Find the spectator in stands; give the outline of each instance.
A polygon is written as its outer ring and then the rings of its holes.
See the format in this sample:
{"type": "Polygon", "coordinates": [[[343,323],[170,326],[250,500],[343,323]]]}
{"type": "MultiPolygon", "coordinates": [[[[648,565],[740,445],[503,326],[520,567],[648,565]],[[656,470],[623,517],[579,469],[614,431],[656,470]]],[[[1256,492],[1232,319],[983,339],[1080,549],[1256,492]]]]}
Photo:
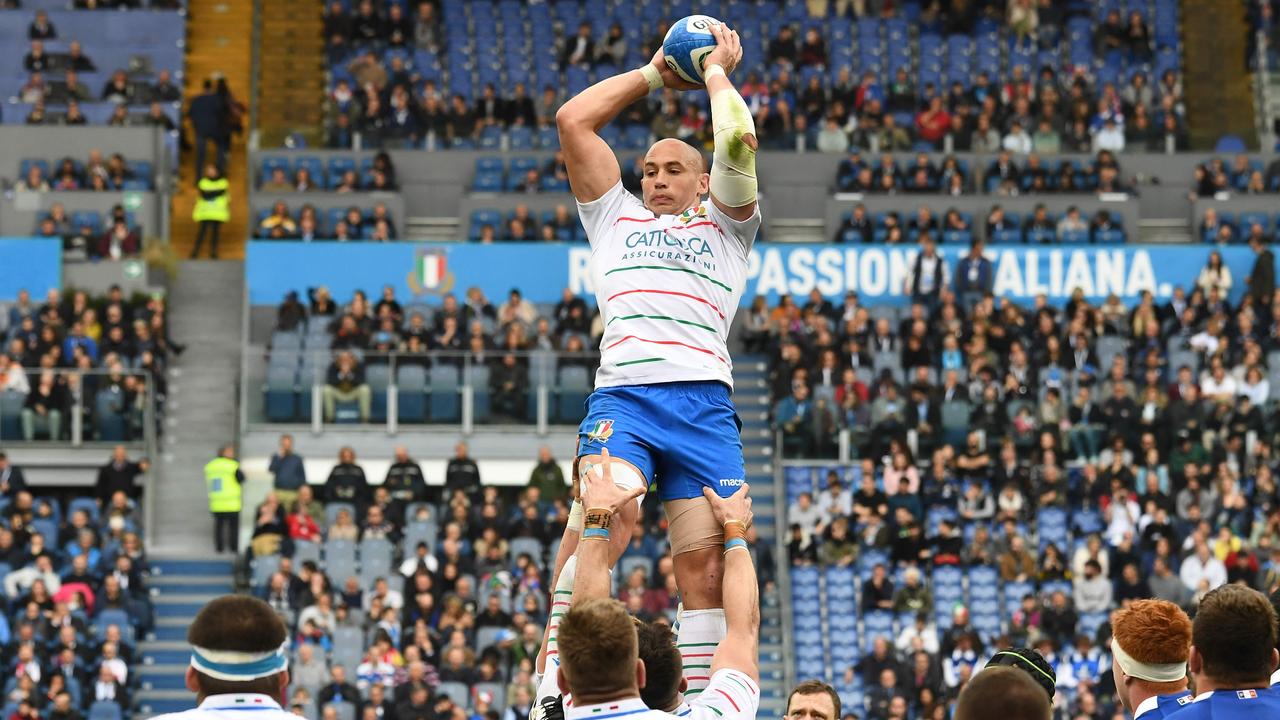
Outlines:
{"type": "Polygon", "coordinates": [[[98,70],[94,62],[89,58],[83,54],[83,49],[80,42],[76,40],[71,40],[68,46],[67,57],[63,62],[67,64],[72,71],[83,73],[93,73],[98,70]]]}
{"type": "Polygon", "coordinates": [[[195,167],[205,167],[205,156],[207,144],[212,141],[215,146],[217,167],[221,169],[225,168],[227,152],[230,144],[223,139],[230,135],[226,127],[225,111],[221,101],[215,92],[212,81],[207,79],[203,83],[202,93],[192,100],[187,113],[195,133],[196,153],[195,167]]]}
{"type": "Polygon", "coordinates": [[[162,69],[157,73],[156,80],[150,87],[150,98],[153,103],[158,102],[175,102],[181,99],[181,89],[173,82],[171,72],[167,69],[162,69]]]}
{"type": "Polygon", "coordinates": [[[589,65],[595,57],[595,44],[591,36],[591,23],[583,22],[579,26],[575,35],[565,41],[560,56],[560,67],[567,67],[571,65],[589,65]]]}
{"type": "Polygon", "coordinates": [[[12,501],[19,493],[25,491],[27,487],[24,474],[20,468],[9,461],[4,453],[0,451],[0,496],[12,501]]]}
{"type": "Polygon", "coordinates": [[[37,9],[33,19],[29,25],[27,35],[29,40],[48,40],[57,38],[57,31],[55,26],[51,23],[45,10],[41,9],[37,9]]]}
{"type": "Polygon", "coordinates": [[[46,433],[51,441],[57,441],[61,439],[62,418],[69,408],[69,400],[65,394],[65,388],[55,382],[54,373],[48,369],[40,373],[39,378],[27,396],[21,415],[23,440],[32,441],[37,431],[46,433]]]}
{"type": "Polygon", "coordinates": [[[127,451],[124,445],[118,445],[113,448],[111,461],[99,469],[95,489],[95,495],[101,508],[109,505],[116,492],[123,492],[126,497],[135,500],[140,496],[140,489],[136,483],[136,477],[149,471],[149,462],[145,457],[135,462],[128,460],[127,451]]]}
{"type": "Polygon", "coordinates": [[[273,476],[273,489],[282,507],[289,509],[293,508],[299,491],[307,483],[303,458],[293,451],[293,437],[287,433],[281,435],[277,452],[270,458],[268,470],[273,476]]]}
{"type": "Polygon", "coordinates": [[[28,80],[20,89],[18,95],[21,102],[36,105],[25,122],[30,125],[41,124],[45,121],[45,110],[43,102],[48,89],[44,80],[43,73],[31,73],[28,80]]]}
{"type": "Polygon", "coordinates": [[[1267,243],[1260,239],[1253,236],[1248,243],[1256,255],[1255,263],[1246,281],[1248,295],[1252,300],[1255,308],[1265,308],[1270,306],[1270,302],[1275,290],[1275,283],[1274,256],[1267,243]]]}
{"type": "Polygon", "coordinates": [[[49,192],[50,188],[49,183],[45,180],[43,172],[39,165],[32,164],[28,169],[25,178],[17,182],[15,186],[15,190],[30,192],[49,192]]]}
{"type": "Polygon", "coordinates": [[[919,236],[920,250],[911,266],[911,270],[905,282],[904,293],[911,297],[912,304],[922,304],[931,313],[936,309],[942,292],[950,283],[949,270],[945,262],[937,255],[935,243],[930,232],[924,231],[919,236]]]}
{"type": "Polygon", "coordinates": [[[455,447],[455,456],[449,460],[446,468],[445,483],[445,493],[450,499],[460,492],[465,496],[473,501],[480,497],[481,479],[477,463],[469,456],[467,443],[459,442],[455,447]]]}
{"type": "Polygon", "coordinates": [[[367,422],[370,413],[371,397],[371,388],[365,380],[364,368],[352,353],[344,351],[339,354],[328,370],[325,385],[322,390],[324,407],[324,415],[327,422],[335,421],[337,403],[357,403],[360,422],[367,422]]]}
{"type": "Polygon", "coordinates": [[[140,252],[141,244],[137,232],[132,229],[122,220],[117,220],[103,235],[99,241],[96,256],[102,259],[119,260],[135,256],[140,252]]]}
{"type": "Polygon", "coordinates": [[[264,192],[290,192],[294,190],[294,184],[289,180],[283,167],[276,167],[271,170],[270,178],[263,182],[259,189],[264,192]]]}
{"type": "Polygon", "coordinates": [[[100,100],[123,104],[129,104],[133,102],[135,95],[135,88],[129,81],[126,73],[122,70],[116,70],[105,85],[100,95],[100,100]]]}
{"type": "Polygon", "coordinates": [[[263,218],[258,227],[257,236],[262,237],[290,237],[297,233],[297,224],[290,215],[287,206],[284,201],[278,200],[273,206],[270,214],[263,218]]]}

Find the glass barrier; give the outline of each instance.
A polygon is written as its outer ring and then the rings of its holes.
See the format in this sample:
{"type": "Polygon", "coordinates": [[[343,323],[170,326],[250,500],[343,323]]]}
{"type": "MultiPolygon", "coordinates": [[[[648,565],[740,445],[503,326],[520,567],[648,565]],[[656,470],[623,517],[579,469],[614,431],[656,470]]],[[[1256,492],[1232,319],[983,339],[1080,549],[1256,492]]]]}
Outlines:
{"type": "Polygon", "coordinates": [[[90,369],[47,369],[36,367],[23,367],[27,387],[22,387],[20,381],[9,382],[0,394],[0,443],[11,445],[22,443],[66,444],[77,446],[87,443],[135,444],[154,447],[153,439],[159,431],[155,380],[149,373],[135,370],[90,369]]]}
{"type": "Polygon", "coordinates": [[[394,433],[400,425],[457,425],[467,434],[477,425],[536,425],[542,434],[549,425],[577,425],[581,420],[599,361],[599,353],[544,350],[463,352],[447,351],[380,353],[355,349],[309,350],[275,347],[269,352],[262,376],[249,379],[248,422],[310,424],[317,433],[327,424],[381,426],[394,433]]]}

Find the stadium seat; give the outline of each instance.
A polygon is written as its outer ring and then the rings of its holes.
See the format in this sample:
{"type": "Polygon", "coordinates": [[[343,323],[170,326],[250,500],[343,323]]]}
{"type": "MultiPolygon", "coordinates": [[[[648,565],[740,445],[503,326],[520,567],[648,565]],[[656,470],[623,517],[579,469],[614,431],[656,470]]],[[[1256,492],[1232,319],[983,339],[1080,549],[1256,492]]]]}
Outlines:
{"type": "Polygon", "coordinates": [[[577,423],[581,418],[584,411],[584,404],[590,391],[589,375],[586,368],[574,366],[560,368],[557,394],[556,415],[558,421],[566,423],[577,423]]]}
{"type": "Polygon", "coordinates": [[[460,418],[461,403],[459,394],[461,386],[457,367],[438,363],[431,368],[430,372],[429,421],[435,423],[457,422],[460,418]]]}
{"type": "Polygon", "coordinates": [[[427,371],[420,365],[401,365],[396,369],[397,416],[399,421],[407,423],[421,423],[426,421],[427,399],[427,371]]]}

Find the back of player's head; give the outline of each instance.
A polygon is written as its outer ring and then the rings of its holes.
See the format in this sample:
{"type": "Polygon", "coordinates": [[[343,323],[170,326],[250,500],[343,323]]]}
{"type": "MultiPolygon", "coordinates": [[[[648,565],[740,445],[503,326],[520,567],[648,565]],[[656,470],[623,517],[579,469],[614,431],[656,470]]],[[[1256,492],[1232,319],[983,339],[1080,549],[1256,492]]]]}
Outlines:
{"type": "Polygon", "coordinates": [[[1041,686],[1035,682],[1027,672],[1014,667],[994,667],[982,671],[972,677],[959,696],[954,715],[954,720],[984,720],[988,718],[998,718],[1002,720],[1049,720],[1051,712],[1051,701],[1041,686]]]}
{"type": "MultiPolygon", "coordinates": [[[[1277,615],[1277,618],[1280,619],[1280,586],[1270,593],[1269,598],[1273,608],[1277,615]]],[[[1278,631],[1276,648],[1280,652],[1280,633],[1278,631]]]]}
{"type": "Polygon", "coordinates": [[[821,680],[813,679],[800,682],[789,694],[785,715],[786,720],[840,720],[842,711],[840,697],[834,688],[821,680]],[[829,702],[831,706],[829,709],[824,706],[829,702]]]}
{"type": "Polygon", "coordinates": [[[560,672],[573,696],[587,695],[601,697],[622,693],[636,686],[636,668],[638,656],[638,641],[634,623],[621,603],[613,599],[595,598],[575,603],[562,618],[557,639],[561,663],[560,672]]]}
{"type": "Polygon", "coordinates": [[[678,707],[680,699],[680,684],[682,677],[683,661],[670,626],[658,622],[648,623],[635,621],[638,644],[638,655],[645,665],[646,685],[640,690],[640,696],[645,705],[654,710],[671,711],[678,707]]]}
{"type": "Polygon", "coordinates": [[[1043,689],[1052,701],[1055,694],[1057,678],[1053,668],[1038,651],[1031,648],[1013,648],[996,652],[985,667],[989,669],[1001,666],[1013,667],[1025,672],[1043,689]]]}
{"type": "Polygon", "coordinates": [[[1141,684],[1147,692],[1160,695],[1178,692],[1186,688],[1187,661],[1192,639],[1192,623],[1183,610],[1173,603],[1164,600],[1151,599],[1137,601],[1112,613],[1112,653],[1117,685],[1126,708],[1132,712],[1134,703],[1139,701],[1130,698],[1125,689],[1131,685],[1125,678],[1141,684]]]}
{"type": "Polygon", "coordinates": [[[1257,591],[1242,585],[1229,584],[1208,592],[1201,601],[1193,625],[1193,668],[1197,675],[1204,675],[1223,687],[1266,686],[1274,669],[1272,664],[1277,638],[1277,615],[1268,598],[1257,591]]]}
{"type": "Polygon", "coordinates": [[[246,595],[226,595],[208,602],[188,628],[187,639],[192,646],[191,669],[199,686],[191,689],[202,696],[239,693],[259,693],[279,698],[287,683],[282,683],[282,675],[287,679],[287,659],[284,649],[288,634],[283,622],[265,601],[246,595]]]}

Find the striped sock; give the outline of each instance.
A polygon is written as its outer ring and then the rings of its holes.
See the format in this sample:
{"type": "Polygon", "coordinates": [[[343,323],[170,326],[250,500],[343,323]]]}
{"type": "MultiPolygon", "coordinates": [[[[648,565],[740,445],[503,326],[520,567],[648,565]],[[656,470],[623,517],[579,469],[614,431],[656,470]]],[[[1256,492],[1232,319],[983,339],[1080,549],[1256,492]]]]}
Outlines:
{"type": "Polygon", "coordinates": [[[691,700],[703,691],[709,682],[711,661],[717,646],[726,634],[725,614],[722,608],[697,610],[680,610],[677,616],[676,632],[677,646],[682,656],[683,668],[683,676],[687,685],[685,700],[691,700]]]}
{"type": "Polygon", "coordinates": [[[561,570],[556,587],[551,596],[551,604],[549,609],[547,649],[546,663],[543,675],[539,683],[535,700],[536,705],[544,696],[560,694],[557,684],[557,672],[560,664],[558,656],[558,629],[560,620],[568,609],[572,598],[572,589],[576,573],[577,558],[575,554],[569,558],[561,570]]]}

